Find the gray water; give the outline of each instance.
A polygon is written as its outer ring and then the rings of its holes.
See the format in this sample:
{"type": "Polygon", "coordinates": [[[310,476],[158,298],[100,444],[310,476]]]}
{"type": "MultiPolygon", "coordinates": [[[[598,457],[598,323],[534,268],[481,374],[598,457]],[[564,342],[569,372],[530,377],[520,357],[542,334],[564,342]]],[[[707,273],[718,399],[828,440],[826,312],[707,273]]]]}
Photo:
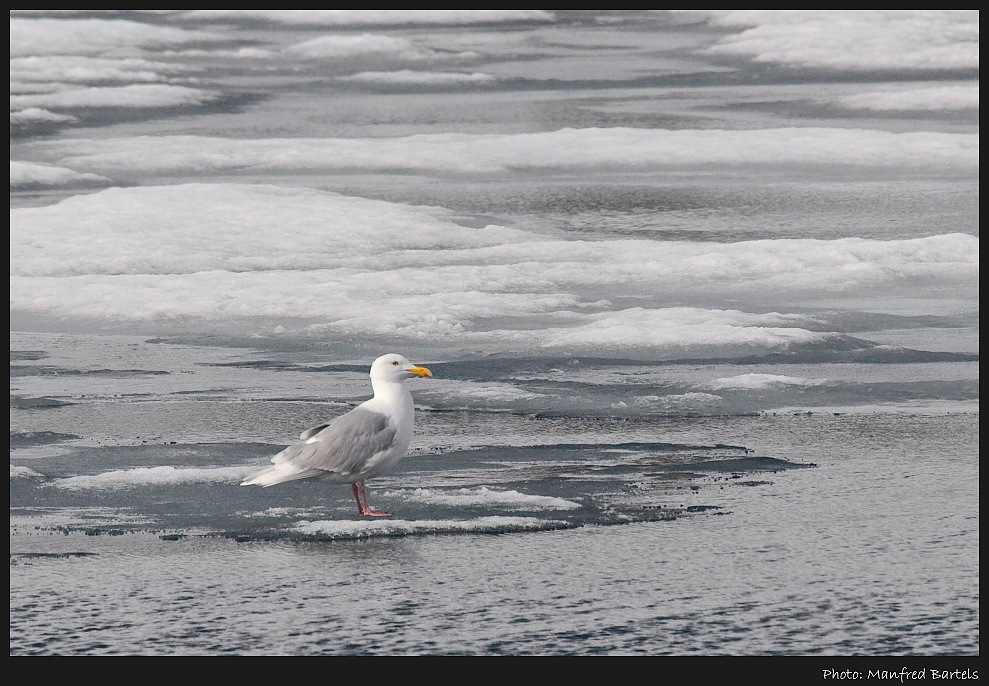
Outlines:
{"type": "MultiPolygon", "coordinates": [[[[36,472],[11,478],[11,652],[17,654],[315,654],[814,654],[937,655],[978,654],[979,573],[978,413],[954,410],[933,412],[814,411],[702,417],[581,417],[459,410],[419,411],[415,452],[391,474],[371,483],[371,502],[395,513],[395,518],[361,522],[347,487],[300,483],[264,490],[239,487],[236,482],[281,447],[260,438],[344,409],[311,400],[218,399],[217,382],[233,383],[225,367],[186,358],[181,373],[94,374],[79,383],[92,397],[54,398],[48,406],[12,407],[12,458],[36,472]],[[208,388],[209,398],[164,400],[174,379],[208,388]],[[110,400],[98,394],[140,381],[147,391],[110,400]],[[147,469],[175,469],[156,478],[147,469]]],[[[48,374],[17,378],[52,387],[61,375],[48,374]]]]}
{"type": "MultiPolygon", "coordinates": [[[[734,436],[781,454],[816,460],[816,468],[700,478],[679,504],[717,508],[664,520],[525,533],[475,534],[357,535],[348,540],[258,540],[199,534],[168,541],[156,533],[94,534],[79,527],[15,526],[11,540],[11,653],[451,654],[858,654],[897,655],[978,654],[978,415],[837,417],[831,416],[679,420],[676,439],[734,436]]],[[[409,460],[395,479],[419,481],[416,460],[409,460]]]]}

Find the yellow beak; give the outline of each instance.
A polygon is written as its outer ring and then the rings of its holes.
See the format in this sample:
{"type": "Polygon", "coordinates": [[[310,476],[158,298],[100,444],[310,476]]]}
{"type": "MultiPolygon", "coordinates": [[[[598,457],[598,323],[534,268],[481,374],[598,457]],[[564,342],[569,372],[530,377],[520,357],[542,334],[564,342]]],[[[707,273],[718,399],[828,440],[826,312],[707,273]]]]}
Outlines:
{"type": "Polygon", "coordinates": [[[413,376],[428,377],[432,377],[432,373],[428,368],[420,366],[416,366],[406,371],[413,376]]]}

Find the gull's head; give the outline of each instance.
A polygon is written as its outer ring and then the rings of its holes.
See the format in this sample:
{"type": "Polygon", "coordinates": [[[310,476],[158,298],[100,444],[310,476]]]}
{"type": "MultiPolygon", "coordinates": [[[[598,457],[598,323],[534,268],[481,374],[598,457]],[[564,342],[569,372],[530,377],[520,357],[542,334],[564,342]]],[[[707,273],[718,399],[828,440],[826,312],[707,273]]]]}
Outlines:
{"type": "Polygon", "coordinates": [[[400,382],[412,377],[431,377],[432,373],[425,367],[415,365],[402,355],[394,354],[387,354],[378,358],[372,363],[370,371],[372,381],[400,382]]]}

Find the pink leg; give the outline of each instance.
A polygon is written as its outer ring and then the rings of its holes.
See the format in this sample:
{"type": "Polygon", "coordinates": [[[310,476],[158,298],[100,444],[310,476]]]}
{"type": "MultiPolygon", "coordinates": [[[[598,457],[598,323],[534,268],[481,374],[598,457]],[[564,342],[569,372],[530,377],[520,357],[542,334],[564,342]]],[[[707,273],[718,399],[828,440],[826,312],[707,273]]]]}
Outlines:
{"type": "Polygon", "coordinates": [[[357,501],[359,513],[363,516],[392,516],[392,513],[374,510],[369,505],[365,488],[365,481],[359,481],[352,484],[352,490],[357,501]]]}

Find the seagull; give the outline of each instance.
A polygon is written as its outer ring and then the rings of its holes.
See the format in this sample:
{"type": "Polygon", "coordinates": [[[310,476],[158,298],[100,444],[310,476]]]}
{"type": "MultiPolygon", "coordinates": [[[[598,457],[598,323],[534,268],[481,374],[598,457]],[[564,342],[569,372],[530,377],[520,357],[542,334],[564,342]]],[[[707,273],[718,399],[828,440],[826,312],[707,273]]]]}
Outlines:
{"type": "Polygon", "coordinates": [[[386,354],[376,359],[369,369],[374,396],[349,412],[328,423],[310,429],[300,434],[300,442],[288,447],[270,460],[275,465],[247,477],[241,484],[267,487],[284,482],[307,479],[336,484],[351,484],[361,516],[392,516],[387,512],[374,510],[369,506],[364,481],[389,472],[405,455],[413,435],[414,413],[413,398],[402,382],[413,377],[432,377],[431,371],[425,367],[415,365],[399,354],[386,354]]]}

